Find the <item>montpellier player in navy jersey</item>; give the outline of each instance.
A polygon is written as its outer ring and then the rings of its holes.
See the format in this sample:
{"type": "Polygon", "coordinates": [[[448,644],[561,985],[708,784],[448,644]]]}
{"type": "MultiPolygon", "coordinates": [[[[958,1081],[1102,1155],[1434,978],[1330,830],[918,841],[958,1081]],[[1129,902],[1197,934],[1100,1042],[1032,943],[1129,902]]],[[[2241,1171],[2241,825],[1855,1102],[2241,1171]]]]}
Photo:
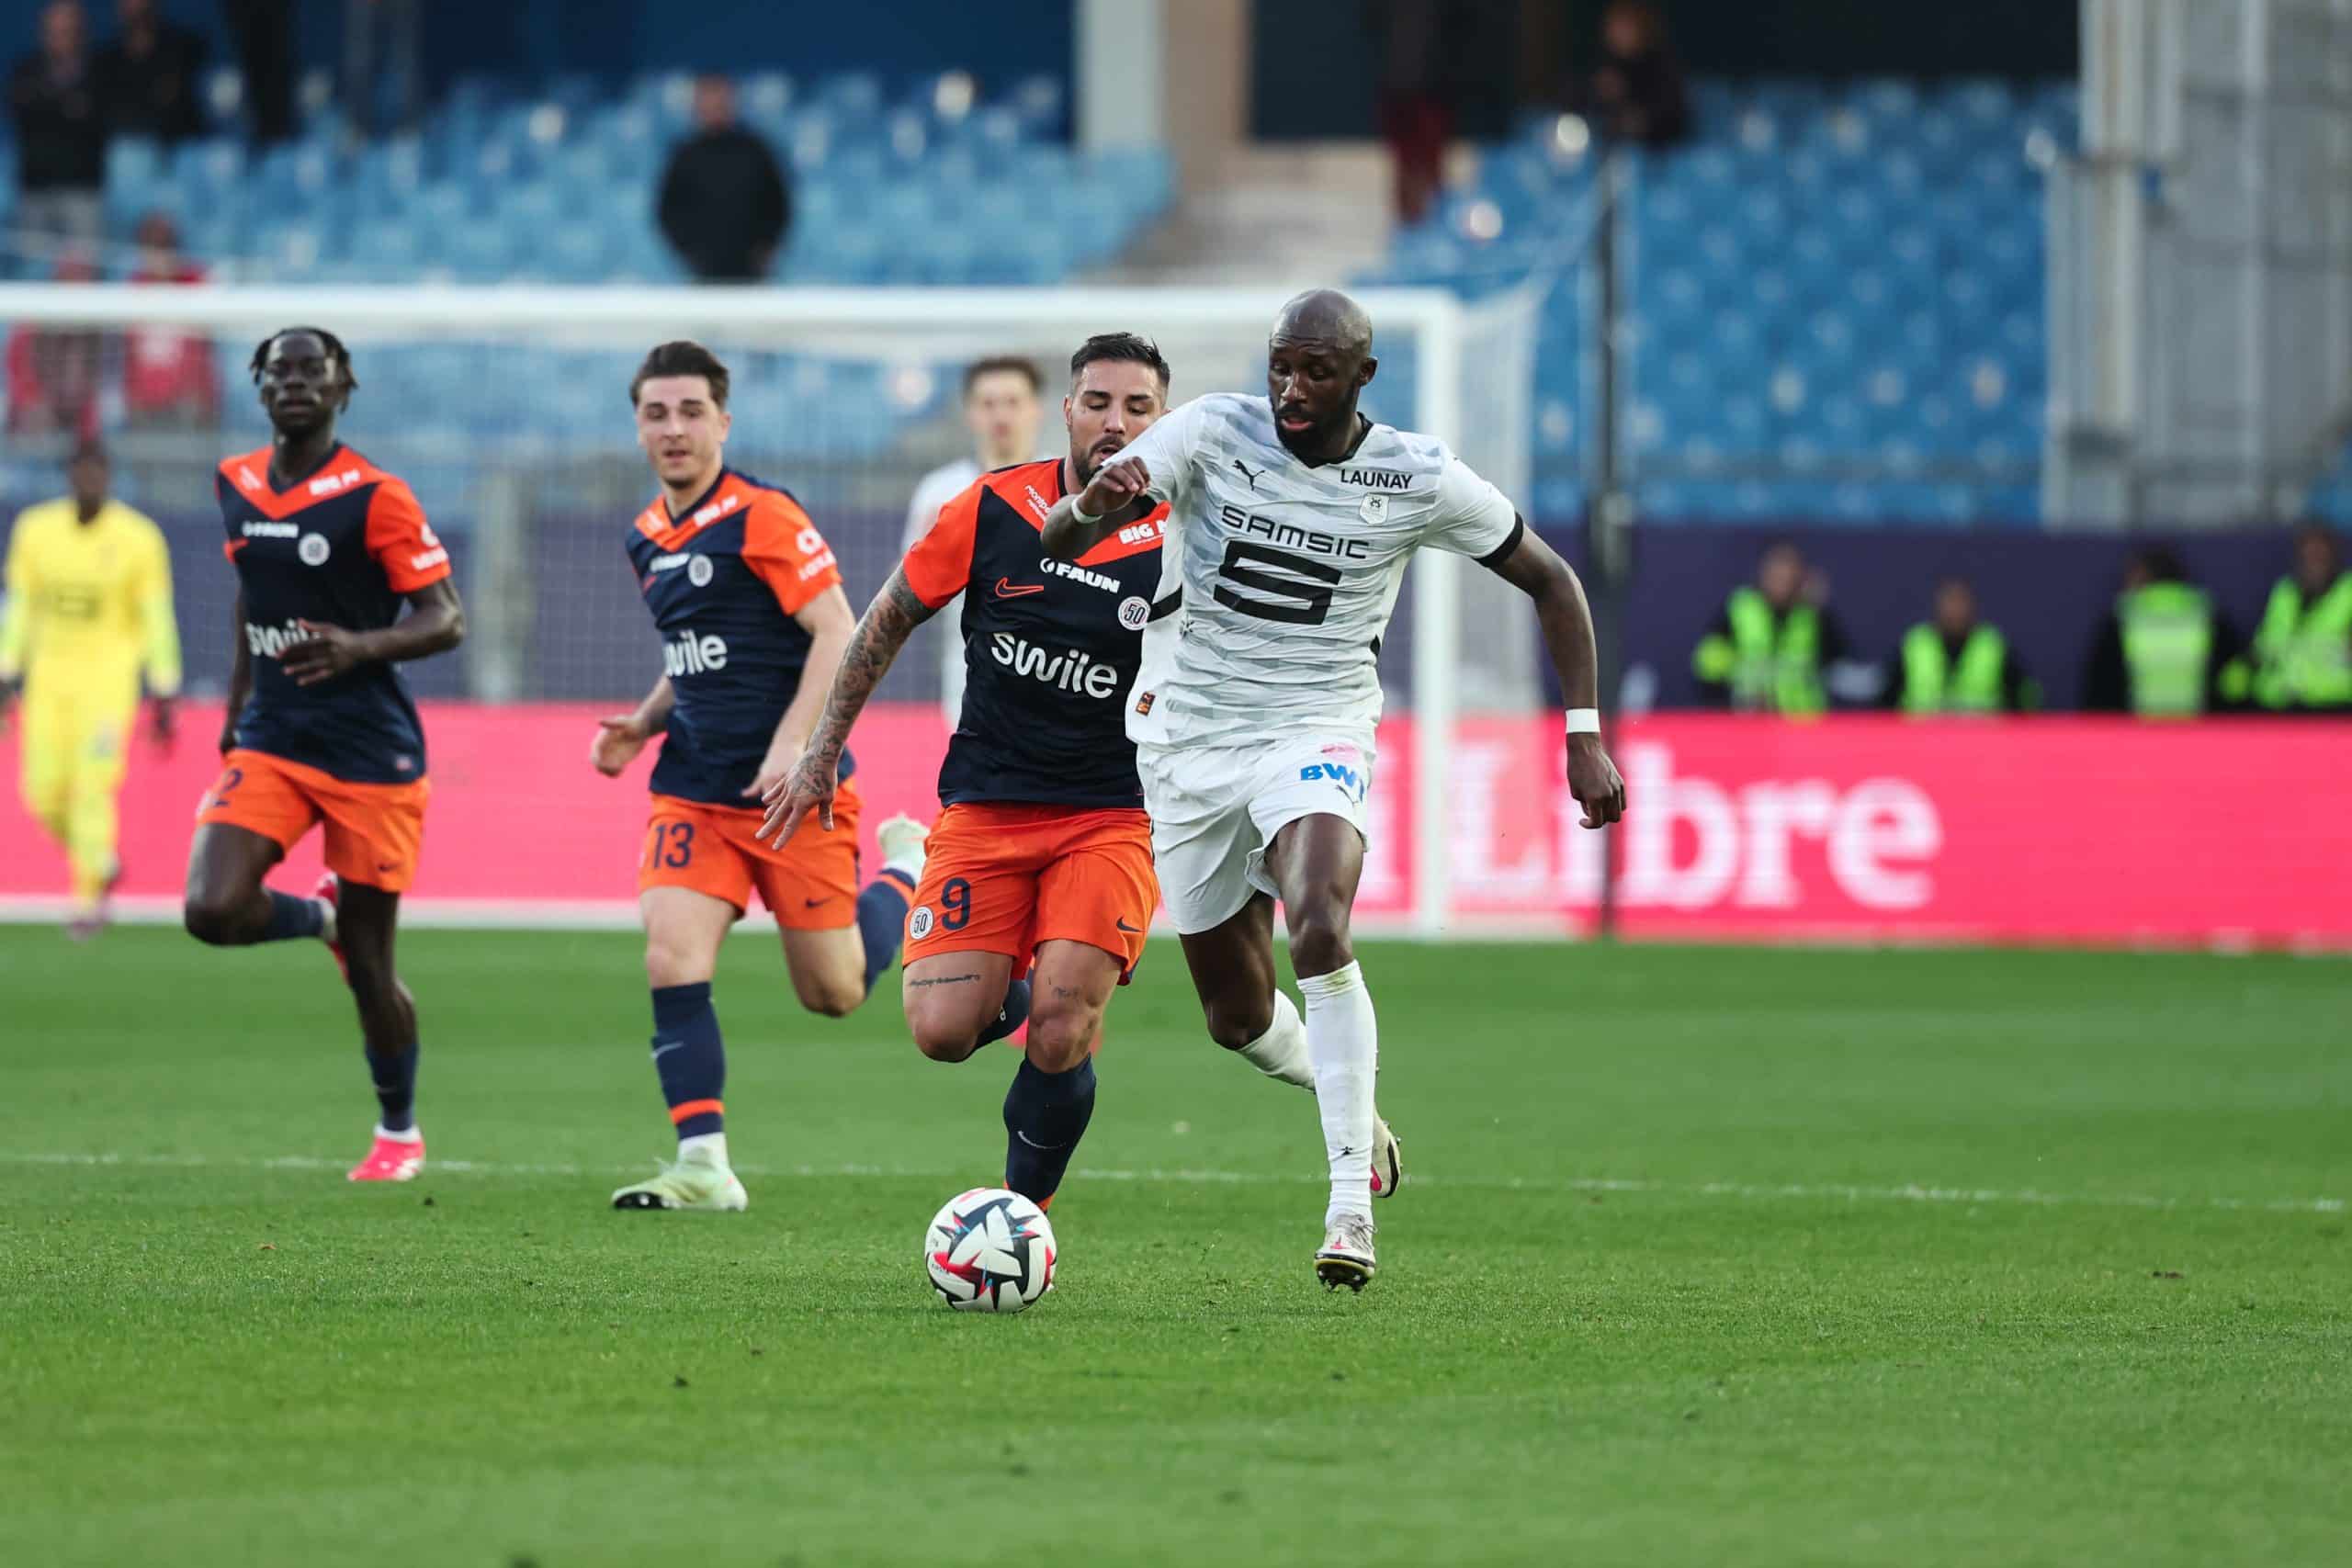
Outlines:
{"type": "Polygon", "coordinates": [[[723,1117],[724,1047],[710,992],[720,944],[756,891],[782,929],[784,957],[798,998],[809,1010],[839,1018],[856,1009],[897,954],[904,912],[922,874],[924,829],[901,817],[876,829],[886,863],[876,880],[859,892],[856,795],[826,829],[773,848],[756,840],[761,796],[799,754],[854,625],[832,551],[790,494],[725,468],[729,378],[726,366],[698,343],[673,341],[650,351],[630,384],[639,435],[662,489],[626,536],[629,560],[662,641],[663,675],[634,713],[602,720],[590,760],[605,774],[617,775],[656,733],[666,737],[651,777],[652,808],[638,873],[654,1021],[652,1057],[680,1144],[677,1163],[613,1195],[617,1209],[741,1211],[747,1199],[729,1163],[723,1117]]]}
{"type": "Polygon", "coordinates": [[[356,1003],[380,1113],[369,1155],[348,1174],[353,1180],[407,1180],[421,1170],[426,1151],[413,1112],[419,1039],[413,999],[393,970],[398,901],[417,868],[427,789],[423,727],[396,664],[456,648],[465,624],[447,555],[408,487],[338,441],[335,423],[356,388],[349,354],[331,332],[290,327],[262,342],[250,365],[275,435],[270,447],[224,460],[215,484],[240,589],[221,776],[200,804],[186,885],[185,926],[208,944],[234,946],[300,937],[323,938],[338,958],[356,1003]],[[265,876],[296,840],[322,822],[327,874],[311,898],[266,888],[265,876]]]}
{"type": "Polygon", "coordinates": [[[1054,502],[1086,486],[1097,466],[1147,429],[1166,407],[1169,366],[1149,342],[1123,333],[1090,338],[1071,358],[1072,388],[1064,404],[1069,455],[989,472],[946,504],[865,614],[842,660],[820,721],[789,779],[771,791],[763,834],[785,845],[831,829],[842,809],[846,737],[874,688],[914,628],[960,594],[967,672],[961,714],[939,779],[943,813],[931,832],[929,866],[907,920],[903,1001],[916,1043],[932,1059],[956,1063],[1028,1021],[1025,1054],[1004,1103],[1007,1188],[1050,1204],[1093,1111],[1093,1054],[1109,998],[1137,964],[1159,895],[1136,761],[1121,720],[1159,570],[1162,508],[1140,503],[1074,565],[1044,559],[1038,530],[1054,502]]]}

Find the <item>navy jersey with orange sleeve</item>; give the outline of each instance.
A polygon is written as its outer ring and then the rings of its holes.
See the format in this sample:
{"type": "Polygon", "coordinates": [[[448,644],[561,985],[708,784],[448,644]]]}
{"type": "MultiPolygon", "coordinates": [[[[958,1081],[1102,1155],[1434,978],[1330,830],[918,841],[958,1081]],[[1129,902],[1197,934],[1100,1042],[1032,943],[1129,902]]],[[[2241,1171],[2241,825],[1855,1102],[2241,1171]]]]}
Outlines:
{"type": "Polygon", "coordinates": [[[407,484],[341,445],[316,472],[280,490],[270,482],[268,448],[223,460],[215,478],[226,534],[225,552],[240,577],[253,676],[250,698],[236,722],[235,745],[314,767],[348,783],[402,784],[425,776],[423,728],[404,679],[394,663],[368,663],[311,687],[299,686],[282,669],[282,653],[305,637],[297,623],[305,620],[356,631],[383,630],[400,619],[405,596],[451,575],[449,558],[407,484]]]}
{"type": "Polygon", "coordinates": [[[1140,639],[1159,578],[1166,505],[1118,531],[1071,565],[1046,557],[1040,541],[1044,517],[1063,493],[1061,459],[1020,464],[985,475],[943,508],[936,522],[906,556],[902,568],[913,593],[935,609],[964,592],[961,626],[967,672],[960,717],[939,777],[942,804],[989,802],[1057,804],[1092,808],[1141,806],[1135,748],[1124,732],[1124,707],[1140,660],[1140,639]]]}
{"type": "MultiPolygon", "coordinates": [[[[695,505],[674,517],[660,496],[635,520],[627,546],[644,599],[662,640],[663,668],[673,685],[673,705],[650,787],[655,794],[742,808],[755,804],[744,796],[799,685],[811,638],[794,616],[842,580],[832,552],[798,502],[787,492],[727,468],[695,505]]],[[[855,765],[845,752],[839,773],[846,779],[855,765]]]]}

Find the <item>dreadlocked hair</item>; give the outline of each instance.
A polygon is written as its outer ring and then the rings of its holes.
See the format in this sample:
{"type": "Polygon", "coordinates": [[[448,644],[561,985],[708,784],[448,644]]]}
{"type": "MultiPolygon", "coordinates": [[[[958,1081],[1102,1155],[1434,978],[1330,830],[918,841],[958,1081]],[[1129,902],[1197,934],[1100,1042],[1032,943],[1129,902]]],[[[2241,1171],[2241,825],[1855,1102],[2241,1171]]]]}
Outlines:
{"type": "Polygon", "coordinates": [[[358,387],[349,351],[336,334],[322,328],[305,325],[295,325],[280,329],[261,341],[254,349],[249,362],[251,378],[259,383],[271,348],[279,340],[288,335],[300,333],[318,337],[329,356],[341,366],[343,389],[346,393],[356,390],[358,387]]]}

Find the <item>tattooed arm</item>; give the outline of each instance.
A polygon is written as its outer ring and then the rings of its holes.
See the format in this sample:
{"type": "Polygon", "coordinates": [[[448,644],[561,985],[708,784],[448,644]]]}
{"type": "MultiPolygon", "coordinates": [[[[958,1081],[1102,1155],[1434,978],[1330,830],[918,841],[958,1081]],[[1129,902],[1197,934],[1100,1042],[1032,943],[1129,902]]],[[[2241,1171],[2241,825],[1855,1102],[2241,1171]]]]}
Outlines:
{"type": "Polygon", "coordinates": [[[832,805],[838,783],[838,766],[850,731],[874,691],[914,630],[936,612],[910,589],[902,566],[876,595],[853,632],[831,681],[823,711],[791,773],[763,795],[768,809],[756,837],[782,845],[813,808],[826,831],[833,829],[832,805]]]}

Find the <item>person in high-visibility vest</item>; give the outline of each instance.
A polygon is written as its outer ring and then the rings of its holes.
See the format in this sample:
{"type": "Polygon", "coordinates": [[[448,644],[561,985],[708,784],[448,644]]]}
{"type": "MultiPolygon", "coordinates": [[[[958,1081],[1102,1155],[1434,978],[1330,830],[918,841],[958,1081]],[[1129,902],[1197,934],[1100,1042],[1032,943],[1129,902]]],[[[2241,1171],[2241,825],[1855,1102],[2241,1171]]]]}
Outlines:
{"type": "Polygon", "coordinates": [[[1914,625],[1906,633],[1887,682],[1888,706],[1914,715],[2021,712],[2040,707],[2040,687],[2027,674],[2003,632],[1980,618],[1973,587],[1966,578],[1947,575],[1937,582],[1931,620],[1914,625]]]}
{"type": "MultiPolygon", "coordinates": [[[[1739,711],[1809,716],[1825,712],[1834,685],[1839,696],[1856,695],[1847,666],[1849,644],[1841,626],[1826,606],[1816,578],[1810,582],[1804,559],[1794,545],[1784,541],[1771,546],[1760,559],[1756,583],[1733,589],[1694,650],[1691,667],[1702,692],[1714,703],[1739,711]]],[[[1865,672],[1863,686],[1874,684],[1874,672],[1865,672]]]]}
{"type": "Polygon", "coordinates": [[[2248,652],[2225,665],[2220,682],[2224,698],[2269,713],[2352,713],[2352,571],[2344,570],[2335,538],[2324,529],[2312,525],[2301,530],[2296,538],[2293,571],[2275,584],[2248,652]]]}
{"type": "Polygon", "coordinates": [[[2083,707],[2091,711],[2122,712],[2153,718],[2196,717],[2215,705],[2219,673],[2244,645],[2206,591],[2189,581],[2178,555],[2167,547],[2153,547],[2135,553],[2126,567],[2123,591],[2101,626],[2086,671],[2083,707]]]}

